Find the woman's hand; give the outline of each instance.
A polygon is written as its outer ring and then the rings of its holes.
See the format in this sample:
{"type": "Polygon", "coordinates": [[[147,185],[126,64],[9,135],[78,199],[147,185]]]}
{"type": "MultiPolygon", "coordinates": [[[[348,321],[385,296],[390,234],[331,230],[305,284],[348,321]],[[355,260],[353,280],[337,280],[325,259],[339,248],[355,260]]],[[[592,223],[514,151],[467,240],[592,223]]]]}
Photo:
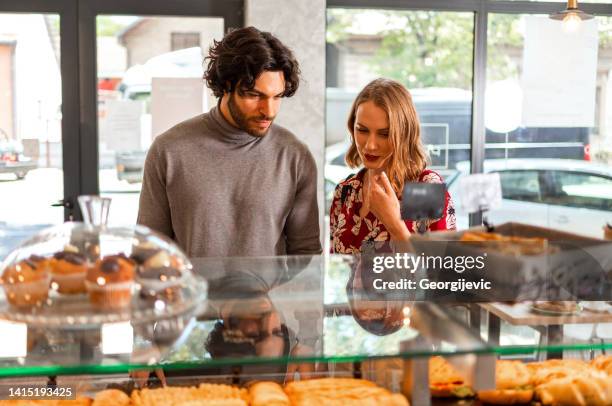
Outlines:
{"type": "MultiPolygon", "coordinates": [[[[312,378],[316,371],[315,364],[308,362],[303,363],[292,363],[288,364],[287,371],[285,377],[285,382],[290,382],[295,380],[295,374],[299,373],[300,380],[304,380],[312,378]]],[[[314,351],[310,348],[301,344],[297,344],[295,348],[292,350],[291,355],[293,357],[300,357],[298,356],[306,357],[314,355],[314,351]]]]}
{"type": "MultiPolygon", "coordinates": [[[[129,374],[136,384],[137,388],[142,388],[146,387],[150,376],[151,370],[133,370],[129,372],[129,374]]],[[[155,373],[164,388],[166,385],[166,380],[165,375],[163,369],[159,368],[154,370],[155,373]]]]}
{"type": "Polygon", "coordinates": [[[370,184],[370,190],[369,203],[370,209],[374,214],[385,226],[391,236],[391,240],[402,241],[409,240],[410,234],[404,222],[401,218],[399,201],[395,193],[385,172],[384,171],[379,174],[371,177],[370,184]]]}

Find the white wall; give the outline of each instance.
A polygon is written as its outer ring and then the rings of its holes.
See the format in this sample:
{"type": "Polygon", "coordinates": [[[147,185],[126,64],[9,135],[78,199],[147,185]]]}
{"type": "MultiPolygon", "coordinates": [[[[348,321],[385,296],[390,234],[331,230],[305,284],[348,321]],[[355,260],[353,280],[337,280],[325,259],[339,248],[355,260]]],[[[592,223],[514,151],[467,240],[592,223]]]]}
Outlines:
{"type": "Polygon", "coordinates": [[[318,169],[319,206],[322,236],[326,233],[323,224],[323,214],[329,210],[324,206],[323,177],[325,137],[325,24],[326,0],[286,0],[282,2],[275,0],[246,0],[246,26],[251,25],[261,30],[271,32],[293,50],[300,64],[302,79],[296,96],[284,100],[276,123],[289,129],[308,145],[316,160],[318,169]]]}

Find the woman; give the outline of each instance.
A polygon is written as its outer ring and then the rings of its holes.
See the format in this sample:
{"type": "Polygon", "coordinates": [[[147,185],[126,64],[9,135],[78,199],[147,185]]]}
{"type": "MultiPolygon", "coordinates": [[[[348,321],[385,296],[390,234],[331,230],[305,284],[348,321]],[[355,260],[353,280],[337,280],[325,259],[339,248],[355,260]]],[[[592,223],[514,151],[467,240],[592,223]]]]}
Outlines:
{"type": "MultiPolygon", "coordinates": [[[[441,176],[426,168],[426,154],[421,141],[419,120],[410,94],[404,86],[395,81],[381,78],[370,82],[359,94],[354,102],[349,115],[348,126],[351,136],[351,144],[345,158],[349,167],[356,168],[363,165],[363,169],[339,184],[336,188],[331,208],[330,223],[331,253],[355,254],[360,252],[362,243],[366,241],[407,241],[419,226],[414,222],[401,220],[399,198],[406,182],[444,183],[441,176]]],[[[431,231],[455,229],[455,213],[452,201],[447,191],[444,214],[441,218],[425,220],[426,229],[431,231]]]]}

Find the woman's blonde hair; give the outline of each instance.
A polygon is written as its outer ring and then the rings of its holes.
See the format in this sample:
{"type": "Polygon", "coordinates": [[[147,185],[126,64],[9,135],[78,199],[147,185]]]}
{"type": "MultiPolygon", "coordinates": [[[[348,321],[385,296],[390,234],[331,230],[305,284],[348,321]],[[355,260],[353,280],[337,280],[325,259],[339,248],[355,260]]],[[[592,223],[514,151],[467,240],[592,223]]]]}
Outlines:
{"type": "Polygon", "coordinates": [[[350,112],[347,125],[351,136],[351,144],[346,155],[346,163],[353,168],[357,168],[363,164],[362,160],[358,153],[355,140],[354,128],[357,108],[364,102],[371,101],[387,113],[389,124],[389,138],[393,152],[389,160],[386,172],[395,192],[399,195],[405,182],[417,181],[419,175],[425,169],[427,162],[427,155],[422,144],[419,119],[409,91],[400,83],[390,79],[380,78],[372,81],[363,88],[354,101],[350,112]]]}

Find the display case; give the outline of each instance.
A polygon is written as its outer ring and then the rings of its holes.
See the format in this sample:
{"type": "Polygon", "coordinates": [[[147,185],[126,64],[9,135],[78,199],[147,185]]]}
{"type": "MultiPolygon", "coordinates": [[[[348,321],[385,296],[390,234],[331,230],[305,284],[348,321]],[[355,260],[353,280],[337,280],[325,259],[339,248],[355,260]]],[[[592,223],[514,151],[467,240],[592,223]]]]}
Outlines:
{"type": "Polygon", "coordinates": [[[575,360],[585,367],[601,370],[602,386],[612,383],[606,372],[612,374],[603,357],[612,352],[612,312],[608,302],[582,302],[578,308],[565,314],[537,312],[527,303],[457,303],[368,296],[360,291],[359,258],[332,255],[328,256],[293,256],[254,258],[190,258],[190,297],[198,302],[193,311],[181,313],[178,321],[170,316],[145,323],[133,314],[125,318],[115,316],[67,333],[64,325],[53,327],[15,318],[6,310],[0,326],[0,386],[7,388],[18,383],[36,383],[40,385],[72,385],[77,392],[90,396],[110,386],[129,393],[137,387],[180,386],[214,382],[246,387],[254,381],[270,381],[283,385],[290,381],[318,377],[350,377],[368,380],[392,393],[403,393],[414,405],[453,404],[463,397],[462,404],[479,404],[476,393],[495,388],[496,360],[517,360],[527,364],[552,359],[575,360]],[[443,369],[460,376],[459,382],[438,382],[439,362],[444,362],[443,369]]]}

